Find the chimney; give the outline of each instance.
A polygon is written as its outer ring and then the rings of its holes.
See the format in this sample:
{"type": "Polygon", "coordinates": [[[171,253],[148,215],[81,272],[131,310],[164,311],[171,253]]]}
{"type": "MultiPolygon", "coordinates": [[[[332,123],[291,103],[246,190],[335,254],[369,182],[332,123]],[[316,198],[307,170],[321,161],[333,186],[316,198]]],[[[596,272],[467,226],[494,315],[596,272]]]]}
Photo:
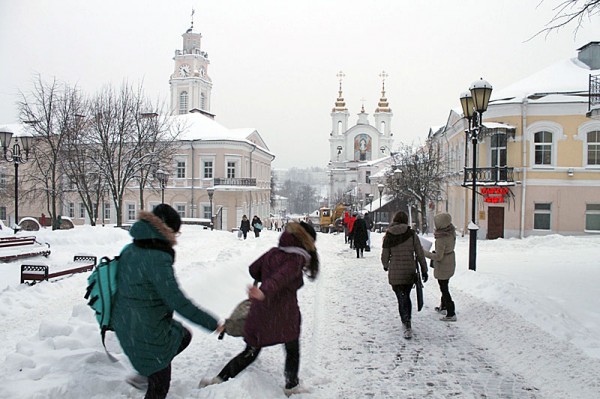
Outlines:
{"type": "Polygon", "coordinates": [[[578,49],[578,59],[590,67],[590,69],[595,70],[600,69],[600,42],[594,41],[589,43],[578,49]]]}

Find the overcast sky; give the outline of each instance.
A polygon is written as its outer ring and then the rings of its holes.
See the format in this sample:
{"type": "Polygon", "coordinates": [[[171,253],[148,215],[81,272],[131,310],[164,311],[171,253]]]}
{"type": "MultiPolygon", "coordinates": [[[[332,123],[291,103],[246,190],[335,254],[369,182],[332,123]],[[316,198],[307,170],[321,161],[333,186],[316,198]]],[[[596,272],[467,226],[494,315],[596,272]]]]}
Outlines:
{"type": "Polygon", "coordinates": [[[576,56],[576,49],[589,42],[600,40],[600,17],[585,24],[575,36],[574,25],[552,34],[529,39],[551,19],[553,9],[561,0],[472,0],[202,0],[59,0],[0,0],[0,124],[16,122],[18,116],[15,103],[19,90],[28,92],[36,72],[46,81],[54,78],[78,85],[86,92],[93,93],[108,82],[117,85],[125,78],[134,84],[143,81],[148,96],[167,99],[175,49],[183,47],[181,35],[190,25],[191,9],[195,8],[194,31],[203,33],[202,49],[207,52],[211,63],[208,72],[213,82],[211,111],[216,114],[216,120],[228,128],[255,127],[276,157],[274,168],[326,166],[329,160],[330,113],[337,96],[339,70],[345,72],[343,88],[352,126],[363,103],[371,118],[381,93],[380,72],[387,71],[386,94],[394,115],[392,125],[396,144],[423,141],[430,127],[444,124],[450,109],[460,107],[458,97],[473,81],[482,77],[500,89],[559,60],[576,56]]]}

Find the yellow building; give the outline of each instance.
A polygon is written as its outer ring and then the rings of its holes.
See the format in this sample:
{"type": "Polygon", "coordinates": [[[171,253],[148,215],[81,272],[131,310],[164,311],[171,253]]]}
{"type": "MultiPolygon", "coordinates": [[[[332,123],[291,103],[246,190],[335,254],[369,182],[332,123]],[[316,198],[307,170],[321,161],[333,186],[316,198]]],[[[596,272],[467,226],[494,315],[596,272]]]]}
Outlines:
{"type": "MultiPolygon", "coordinates": [[[[591,80],[600,73],[600,42],[592,42],[578,49],[577,57],[559,62],[503,89],[494,89],[487,111],[483,115],[483,124],[476,147],[477,155],[477,192],[476,221],[479,228],[478,237],[490,239],[552,234],[577,235],[600,232],[600,120],[590,118],[591,80]]],[[[430,138],[442,146],[449,164],[449,174],[446,199],[435,204],[434,212],[445,211],[451,213],[458,229],[467,234],[471,217],[472,145],[466,138],[467,122],[458,111],[451,111],[445,127],[430,132],[430,138]]]]}

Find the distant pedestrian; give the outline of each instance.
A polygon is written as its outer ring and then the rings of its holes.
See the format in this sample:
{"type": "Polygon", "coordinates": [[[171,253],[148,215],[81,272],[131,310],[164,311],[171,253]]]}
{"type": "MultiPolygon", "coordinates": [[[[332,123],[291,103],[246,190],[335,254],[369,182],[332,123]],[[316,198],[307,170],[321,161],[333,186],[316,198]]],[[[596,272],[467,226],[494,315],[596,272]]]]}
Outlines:
{"type": "Polygon", "coordinates": [[[353,225],[353,231],[352,233],[354,246],[356,250],[357,258],[361,258],[364,257],[364,251],[367,246],[368,236],[367,224],[359,212],[356,220],[353,225]]]}
{"type": "Polygon", "coordinates": [[[257,216],[255,215],[252,220],[251,224],[255,234],[256,239],[257,238],[260,236],[260,232],[262,231],[263,227],[261,219],[257,216]]]}
{"type": "Polygon", "coordinates": [[[200,382],[200,387],[221,383],[235,377],[256,360],[262,348],[278,344],[284,344],[286,353],[285,368],[285,394],[289,395],[302,392],[298,376],[300,356],[299,342],[301,322],[301,316],[296,293],[303,285],[303,271],[311,281],[317,277],[319,269],[318,253],[315,246],[316,232],[311,226],[303,222],[289,222],[279,238],[279,246],[272,248],[249,266],[250,277],[261,283],[259,287],[253,286],[249,288],[249,297],[252,302],[244,327],[244,339],[247,345],[242,352],[228,362],[215,378],[203,378],[200,382]]]}
{"type": "Polygon", "coordinates": [[[348,237],[348,243],[350,244],[350,248],[353,249],[354,248],[353,239],[353,230],[354,224],[357,218],[357,213],[353,212],[351,216],[348,219],[348,223],[347,221],[348,227],[348,232],[349,230],[348,237]]]}
{"type": "Polygon", "coordinates": [[[246,215],[242,215],[242,220],[239,228],[243,235],[244,240],[247,239],[247,235],[250,230],[250,222],[246,215]]]}
{"type": "Polygon", "coordinates": [[[423,250],[420,241],[414,232],[408,225],[408,216],[405,212],[401,211],[395,214],[392,222],[388,228],[384,237],[382,247],[381,260],[384,270],[388,272],[388,281],[397,297],[400,315],[404,330],[404,338],[408,339],[412,339],[412,326],[411,322],[412,304],[410,297],[411,290],[416,280],[416,261],[421,268],[423,283],[428,280],[427,265],[423,250]]]}
{"type": "Polygon", "coordinates": [[[425,250],[423,255],[433,260],[434,276],[438,281],[441,293],[441,301],[439,306],[435,308],[438,312],[446,314],[440,319],[443,321],[456,321],[455,306],[449,291],[449,280],[454,275],[456,266],[455,252],[456,236],[456,229],[452,222],[451,215],[447,213],[439,213],[434,218],[435,229],[434,233],[435,241],[435,250],[431,252],[425,250]]]}
{"type": "Polygon", "coordinates": [[[46,227],[46,215],[43,213],[42,212],[40,219],[40,223],[43,229],[44,228],[46,227]]]}
{"type": "Polygon", "coordinates": [[[366,212],[364,216],[364,219],[366,224],[368,237],[367,241],[367,245],[365,249],[366,252],[370,251],[371,243],[371,232],[373,228],[373,221],[370,213],[366,212]]]}

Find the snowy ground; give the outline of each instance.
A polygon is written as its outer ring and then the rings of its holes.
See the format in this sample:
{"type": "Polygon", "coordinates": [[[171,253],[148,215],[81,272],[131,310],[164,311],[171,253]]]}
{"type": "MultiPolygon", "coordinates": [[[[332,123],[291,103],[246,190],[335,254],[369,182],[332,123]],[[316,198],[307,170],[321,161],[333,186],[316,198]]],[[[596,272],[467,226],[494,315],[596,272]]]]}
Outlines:
{"type": "MultiPolygon", "coordinates": [[[[451,291],[457,306],[458,323],[442,323],[433,309],[439,302],[439,289],[434,278],[425,285],[425,308],[420,312],[413,311],[414,340],[403,340],[396,301],[379,261],[382,235],[372,234],[373,250],[358,260],[339,235],[319,235],[317,243],[323,271],[315,282],[307,281],[299,296],[303,317],[300,378],[310,392],[295,396],[299,398],[600,398],[600,299],[597,294],[600,281],[600,237],[552,236],[478,242],[478,272],[467,271],[468,237],[458,238],[457,255],[459,272],[451,281],[451,291]]],[[[20,399],[143,398],[143,393],[128,386],[123,378],[132,371],[113,334],[108,334],[107,347],[120,361],[112,364],[104,352],[95,318],[83,299],[87,273],[31,287],[19,284],[20,261],[0,265],[0,398],[20,399]]],[[[238,240],[234,234],[185,225],[177,248],[176,271],[181,285],[193,300],[224,318],[245,295],[245,286],[251,282],[246,266],[278,241],[278,233],[267,231],[258,239],[238,240]]],[[[226,337],[223,341],[184,320],[195,334],[191,344],[173,363],[173,377],[169,398],[283,398],[283,350],[280,346],[265,348],[256,362],[236,378],[224,384],[198,389],[198,379],[215,375],[226,362],[244,347],[242,339],[226,337]]],[[[54,271],[78,254],[115,255],[129,239],[127,231],[110,227],[78,227],[71,231],[40,231],[37,238],[51,243],[52,255],[34,261],[49,264],[54,271]]]]}

